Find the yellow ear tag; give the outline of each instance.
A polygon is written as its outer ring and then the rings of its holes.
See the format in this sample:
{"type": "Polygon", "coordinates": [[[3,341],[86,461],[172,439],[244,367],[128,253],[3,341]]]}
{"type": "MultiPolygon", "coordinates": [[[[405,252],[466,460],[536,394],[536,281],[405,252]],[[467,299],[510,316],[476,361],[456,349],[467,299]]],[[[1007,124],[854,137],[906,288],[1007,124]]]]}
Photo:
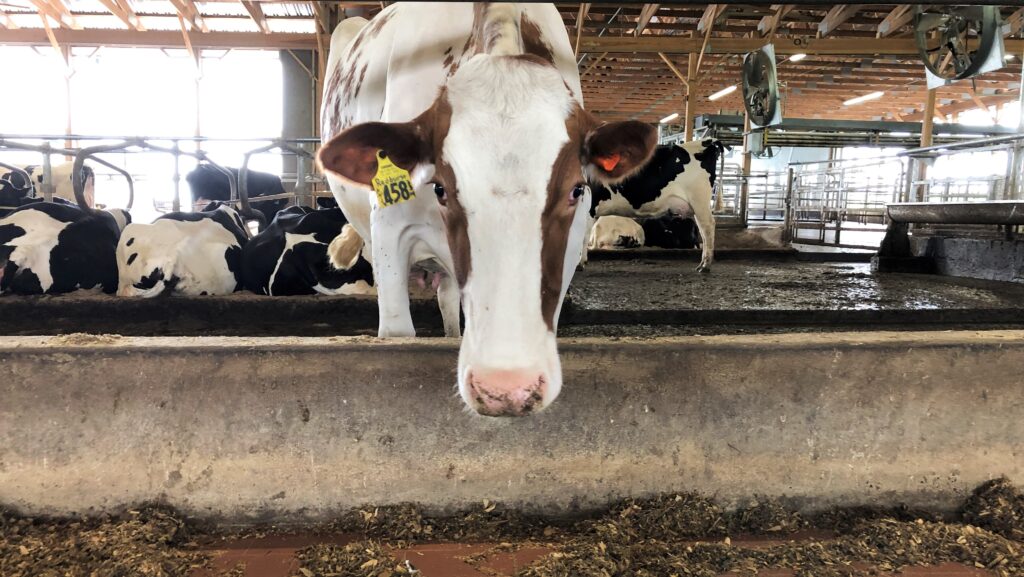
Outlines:
{"type": "Polygon", "coordinates": [[[372,187],[377,194],[378,206],[385,207],[407,201],[415,197],[414,191],[409,172],[402,168],[397,166],[384,154],[383,150],[378,150],[376,156],[378,163],[377,171],[372,180],[372,187]]]}

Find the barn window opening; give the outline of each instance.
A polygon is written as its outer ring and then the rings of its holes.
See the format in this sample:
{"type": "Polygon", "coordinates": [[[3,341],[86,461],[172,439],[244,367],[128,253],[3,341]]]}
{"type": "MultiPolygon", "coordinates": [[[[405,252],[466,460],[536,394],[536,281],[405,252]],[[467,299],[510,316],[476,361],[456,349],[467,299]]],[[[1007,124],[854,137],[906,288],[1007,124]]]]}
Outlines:
{"type": "MultiPolygon", "coordinates": [[[[262,142],[246,142],[239,139],[280,137],[283,124],[283,73],[278,50],[202,50],[198,64],[185,49],[100,47],[72,47],[68,66],[48,47],[0,46],[0,57],[10,78],[23,78],[18,90],[0,91],[2,133],[62,135],[68,132],[81,135],[220,138],[232,141],[210,141],[201,145],[214,161],[225,165],[239,166],[246,151],[258,147],[262,142]]],[[[164,153],[142,153],[108,154],[108,158],[127,169],[136,180],[133,218],[146,223],[170,208],[174,196],[173,157],[164,153]]],[[[110,206],[125,206],[129,189],[120,174],[97,167],[96,202],[110,206]]],[[[266,154],[251,157],[250,168],[279,174],[283,166],[279,155],[266,154]]],[[[181,157],[181,206],[186,211],[192,205],[184,175],[196,165],[192,158],[181,157]]],[[[35,152],[4,152],[4,161],[39,164],[42,158],[35,152]]],[[[195,145],[186,141],[181,148],[194,151],[195,145]]],[[[88,146],[96,141],[80,141],[75,146],[88,146]]],[[[62,161],[61,157],[53,156],[54,164],[62,161]]]]}

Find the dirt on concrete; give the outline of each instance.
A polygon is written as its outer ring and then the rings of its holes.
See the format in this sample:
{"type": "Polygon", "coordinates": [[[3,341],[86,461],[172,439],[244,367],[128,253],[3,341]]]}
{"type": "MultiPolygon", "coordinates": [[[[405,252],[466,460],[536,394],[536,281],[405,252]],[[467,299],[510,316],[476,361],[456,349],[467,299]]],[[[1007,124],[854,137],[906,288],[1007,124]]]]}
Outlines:
{"type": "Polygon", "coordinates": [[[798,577],[841,577],[888,575],[907,569],[922,575],[1017,577],[1024,574],[1024,548],[1020,515],[1021,493],[1006,479],[996,479],[977,488],[954,518],[902,509],[887,511],[860,510],[826,511],[809,519],[770,499],[756,499],[730,512],[706,496],[688,493],[624,500],[602,513],[575,519],[528,519],[488,501],[453,516],[431,517],[414,505],[356,510],[325,526],[288,529],[269,527],[238,532],[199,529],[165,508],[150,505],[115,518],[46,520],[25,518],[0,509],[0,574],[12,577],[59,576],[252,577],[442,577],[465,576],[570,577],[581,576],[632,577],[754,575],[786,575],[798,577]],[[289,558],[281,559],[281,549],[260,554],[260,539],[290,544],[289,558]],[[514,562],[498,567],[489,560],[525,549],[530,554],[505,558],[514,562]],[[358,531],[340,539],[338,530],[358,531]]]}

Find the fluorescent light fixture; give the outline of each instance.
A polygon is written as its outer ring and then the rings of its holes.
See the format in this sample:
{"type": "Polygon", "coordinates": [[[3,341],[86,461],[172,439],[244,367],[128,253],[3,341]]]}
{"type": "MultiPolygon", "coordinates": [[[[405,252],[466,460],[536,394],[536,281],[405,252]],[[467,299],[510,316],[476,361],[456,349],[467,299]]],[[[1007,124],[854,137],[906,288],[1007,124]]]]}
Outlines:
{"type": "Polygon", "coordinates": [[[679,112],[675,112],[663,118],[659,121],[659,123],[664,124],[672,121],[679,117],[679,112]]]}
{"type": "Polygon", "coordinates": [[[807,57],[807,53],[799,53],[792,55],[788,60],[792,62],[798,62],[802,60],[807,57]]]}
{"type": "Polygon", "coordinates": [[[733,92],[737,89],[737,85],[732,85],[721,90],[709,96],[709,100],[714,101],[723,97],[733,92]]]}
{"type": "Polygon", "coordinates": [[[849,99],[843,102],[843,106],[852,106],[867,101],[877,99],[882,97],[885,93],[881,91],[878,91],[867,94],[849,99]]]}

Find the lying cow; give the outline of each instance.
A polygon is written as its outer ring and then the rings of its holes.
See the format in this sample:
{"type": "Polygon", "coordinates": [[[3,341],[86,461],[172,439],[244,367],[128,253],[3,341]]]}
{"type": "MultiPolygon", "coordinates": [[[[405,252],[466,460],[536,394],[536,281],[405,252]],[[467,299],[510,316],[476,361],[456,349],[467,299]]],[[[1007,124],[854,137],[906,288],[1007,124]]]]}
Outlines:
{"type": "MultiPolygon", "coordinates": [[[[28,175],[30,180],[26,182],[24,173],[0,167],[0,216],[4,216],[17,207],[43,200],[44,196],[42,191],[43,175],[43,167],[38,165],[24,165],[19,167],[28,175]]],[[[51,180],[55,188],[52,198],[64,200],[72,204],[76,204],[72,183],[73,161],[51,166],[51,180]]],[[[89,207],[95,206],[95,176],[91,167],[83,165],[84,192],[86,203],[89,207]]]]}
{"type": "Polygon", "coordinates": [[[370,22],[356,18],[343,21],[334,33],[324,85],[320,162],[339,205],[368,246],[375,274],[382,337],[414,335],[408,288],[410,267],[424,270],[435,278],[446,335],[458,335],[460,295],[465,324],[457,371],[459,390],[467,406],[487,416],[522,416],[549,406],[561,390],[562,378],[555,336],[561,303],[584,247],[589,201],[588,179],[612,185],[639,169],[650,157],[658,139],[653,126],[634,121],[603,124],[583,110],[578,70],[562,18],[552,4],[416,3],[391,3],[370,22]]]}
{"type": "Polygon", "coordinates": [[[681,218],[669,215],[660,218],[644,220],[641,224],[645,235],[645,241],[644,246],[674,249],[692,249],[701,245],[700,235],[694,220],[690,218],[681,218]]]}
{"type": "Polygon", "coordinates": [[[623,249],[638,248],[645,245],[645,230],[641,225],[631,218],[615,216],[605,216],[597,219],[591,231],[588,242],[588,249],[592,250],[605,249],[623,249]]]}
{"type": "MultiPolygon", "coordinates": [[[[206,204],[213,201],[230,202],[230,184],[226,175],[210,164],[200,164],[185,176],[189,186],[194,204],[206,204]]],[[[247,181],[247,195],[250,199],[286,193],[280,176],[268,173],[249,170],[247,181]]],[[[288,204],[288,198],[251,203],[253,208],[263,214],[267,223],[271,222],[276,214],[288,204]]],[[[238,168],[228,168],[237,182],[239,172],[238,168]]]]}
{"type": "Polygon", "coordinates": [[[335,295],[374,294],[372,268],[361,254],[362,243],[349,243],[349,235],[358,235],[338,208],[316,210],[300,207],[290,207],[278,213],[268,227],[245,244],[242,255],[242,268],[245,288],[255,293],[275,296],[317,294],[335,295]],[[346,245],[359,247],[350,254],[341,253],[346,245]]]}
{"type": "Polygon", "coordinates": [[[162,216],[151,224],[132,224],[126,227],[117,246],[118,296],[154,297],[172,293],[186,295],[218,295],[232,293],[242,287],[241,260],[242,248],[248,240],[248,230],[237,212],[227,205],[212,203],[199,213],[172,212],[162,216]]]}
{"type": "Polygon", "coordinates": [[[67,202],[45,202],[39,201],[17,208],[0,220],[0,292],[27,295],[66,293],[81,289],[99,289],[112,294],[117,286],[117,269],[115,251],[120,233],[130,221],[130,215],[125,211],[118,209],[103,211],[84,210],[67,202]]]}
{"type": "Polygon", "coordinates": [[[724,152],[724,146],[719,140],[705,140],[658,147],[651,161],[636,174],[611,187],[597,186],[593,192],[591,215],[595,217],[614,215],[642,219],[657,218],[668,215],[685,218],[692,216],[699,230],[702,242],[702,258],[696,270],[707,272],[713,260],[715,231],[715,220],[710,207],[718,160],[724,152]]]}

